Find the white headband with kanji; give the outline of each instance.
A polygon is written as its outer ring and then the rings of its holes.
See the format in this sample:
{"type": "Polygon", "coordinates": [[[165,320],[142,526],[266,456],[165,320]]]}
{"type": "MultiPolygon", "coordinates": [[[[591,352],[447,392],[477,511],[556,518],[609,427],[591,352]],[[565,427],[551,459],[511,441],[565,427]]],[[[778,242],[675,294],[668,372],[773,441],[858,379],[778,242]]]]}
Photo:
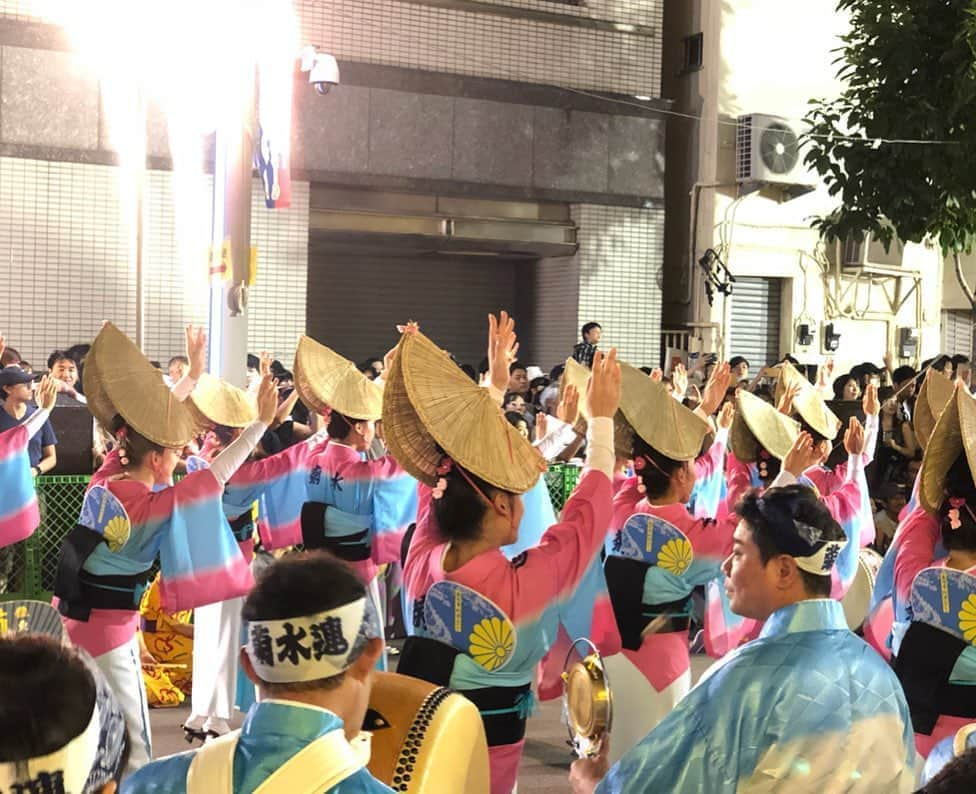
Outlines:
{"type": "Polygon", "coordinates": [[[246,651],[257,675],[264,681],[270,683],[298,683],[334,677],[348,669],[361,649],[362,641],[381,636],[375,609],[370,601],[365,597],[339,607],[312,615],[276,620],[254,620],[248,622],[248,639],[246,651]]]}

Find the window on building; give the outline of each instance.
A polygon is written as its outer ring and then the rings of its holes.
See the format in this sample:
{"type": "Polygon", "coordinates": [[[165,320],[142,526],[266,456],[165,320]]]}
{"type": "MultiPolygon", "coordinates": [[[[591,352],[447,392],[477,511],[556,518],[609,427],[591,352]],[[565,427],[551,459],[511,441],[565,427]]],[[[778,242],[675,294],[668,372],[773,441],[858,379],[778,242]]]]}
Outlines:
{"type": "Polygon", "coordinates": [[[703,64],[703,33],[698,33],[684,38],[684,53],[683,72],[695,71],[701,69],[703,64]]]}

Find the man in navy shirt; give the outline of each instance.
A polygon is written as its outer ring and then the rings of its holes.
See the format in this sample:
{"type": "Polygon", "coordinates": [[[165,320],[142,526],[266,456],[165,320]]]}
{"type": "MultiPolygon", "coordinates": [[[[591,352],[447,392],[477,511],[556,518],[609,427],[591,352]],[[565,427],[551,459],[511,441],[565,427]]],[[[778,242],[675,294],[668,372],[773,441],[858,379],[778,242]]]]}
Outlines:
{"type": "MultiPolygon", "coordinates": [[[[34,377],[16,365],[10,365],[0,370],[0,432],[18,426],[38,409],[33,402],[33,396],[31,385],[34,377]]],[[[48,419],[40,431],[29,441],[28,452],[32,475],[36,477],[53,469],[57,464],[56,447],[57,439],[48,419]]]]}

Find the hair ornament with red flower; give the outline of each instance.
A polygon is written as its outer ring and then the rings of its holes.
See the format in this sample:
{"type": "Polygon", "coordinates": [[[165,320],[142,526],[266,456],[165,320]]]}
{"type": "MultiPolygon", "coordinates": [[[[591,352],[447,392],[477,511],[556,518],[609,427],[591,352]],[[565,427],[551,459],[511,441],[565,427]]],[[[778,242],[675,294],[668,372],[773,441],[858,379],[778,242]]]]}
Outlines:
{"type": "Polygon", "coordinates": [[[448,483],[446,476],[454,469],[454,462],[449,456],[444,456],[441,461],[436,470],[438,477],[435,485],[432,490],[432,498],[438,500],[442,498],[447,487],[448,483]]]}
{"type": "Polygon", "coordinates": [[[963,497],[950,497],[948,501],[950,508],[947,514],[951,530],[958,530],[962,525],[960,513],[960,509],[964,508],[975,524],[976,522],[976,515],[963,497]]]}
{"type": "Polygon", "coordinates": [[[126,441],[128,437],[128,427],[124,424],[116,433],[116,437],[118,444],[119,459],[122,466],[126,466],[129,465],[129,460],[126,448],[126,441]]]}

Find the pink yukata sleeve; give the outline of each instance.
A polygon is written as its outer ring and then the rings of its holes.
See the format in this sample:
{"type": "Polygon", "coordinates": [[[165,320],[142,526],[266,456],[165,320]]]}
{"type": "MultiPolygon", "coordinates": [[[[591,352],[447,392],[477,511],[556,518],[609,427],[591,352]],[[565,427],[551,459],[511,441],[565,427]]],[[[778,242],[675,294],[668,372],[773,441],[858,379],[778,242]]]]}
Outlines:
{"type": "Polygon", "coordinates": [[[708,479],[716,473],[723,464],[723,457],[726,451],[727,443],[725,440],[716,440],[704,455],[699,456],[695,461],[695,471],[696,479],[700,481],[708,479]]]}
{"type": "Polygon", "coordinates": [[[535,614],[541,612],[555,599],[573,590],[586,573],[605,538],[610,525],[613,507],[611,480],[603,473],[592,469],[585,472],[563,508],[561,520],[544,533],[538,545],[525,552],[524,563],[516,567],[511,617],[516,620],[523,614],[535,614]]]}
{"type": "Polygon", "coordinates": [[[898,545],[894,568],[894,586],[897,597],[902,604],[907,604],[911,586],[917,574],[925,568],[932,566],[935,561],[935,548],[941,536],[938,521],[921,507],[917,507],[900,526],[897,532],[898,545]]]}
{"type": "Polygon", "coordinates": [[[733,453],[729,453],[726,465],[726,472],[728,487],[726,503],[730,512],[734,510],[739,501],[752,487],[752,479],[749,465],[739,460],[733,453]]]}

